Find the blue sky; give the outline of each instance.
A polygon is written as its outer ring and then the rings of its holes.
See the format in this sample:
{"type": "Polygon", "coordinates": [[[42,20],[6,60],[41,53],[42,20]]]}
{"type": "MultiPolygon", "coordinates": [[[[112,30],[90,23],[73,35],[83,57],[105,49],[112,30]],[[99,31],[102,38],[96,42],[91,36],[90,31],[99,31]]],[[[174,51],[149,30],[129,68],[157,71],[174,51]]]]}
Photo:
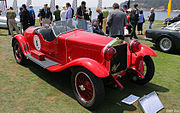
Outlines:
{"type": "MultiPolygon", "coordinates": [[[[125,1],[127,0],[103,0],[103,7],[106,6],[106,7],[111,6],[113,6],[111,5],[115,2],[120,3],[125,1]]],[[[43,4],[48,3],[49,5],[50,1],[51,0],[32,0],[32,4],[35,6],[43,6],[43,4]]],[[[83,0],[86,1],[87,3],[87,7],[97,7],[98,0],[83,0]]],[[[68,2],[72,3],[73,0],[56,0],[56,4],[61,6],[65,5],[66,2],[68,2]]],[[[26,0],[17,0],[18,2],[18,6],[19,6],[24,3],[26,3],[26,0]]],[[[13,0],[7,0],[8,6],[12,6],[13,2],[13,0]]],[[[80,3],[82,0],[78,0],[78,5],[79,7],[80,3]]]]}

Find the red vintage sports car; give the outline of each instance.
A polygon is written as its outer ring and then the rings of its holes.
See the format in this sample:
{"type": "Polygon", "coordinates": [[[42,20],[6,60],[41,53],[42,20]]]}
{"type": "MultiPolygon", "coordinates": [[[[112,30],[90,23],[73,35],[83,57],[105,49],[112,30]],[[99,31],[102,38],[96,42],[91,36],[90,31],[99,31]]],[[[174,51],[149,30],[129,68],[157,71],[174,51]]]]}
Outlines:
{"type": "Polygon", "coordinates": [[[156,57],[157,55],[154,51],[145,45],[142,44],[136,40],[131,41],[128,45],[125,41],[118,40],[113,38],[92,33],[88,31],[89,25],[86,21],[78,20],[79,21],[55,22],[50,28],[40,27],[30,27],[25,31],[24,35],[19,34],[13,37],[12,41],[12,45],[15,59],[16,59],[17,63],[21,64],[25,63],[27,59],[31,60],[42,67],[52,72],[58,72],[68,68],[72,71],[72,79],[71,79],[73,91],[76,98],[81,105],[89,109],[95,108],[103,99],[105,94],[104,89],[104,84],[103,80],[108,79],[121,88],[124,86],[116,79],[129,75],[135,83],[143,85],[149,82],[153,77],[155,69],[154,64],[150,56],[156,57]]]}

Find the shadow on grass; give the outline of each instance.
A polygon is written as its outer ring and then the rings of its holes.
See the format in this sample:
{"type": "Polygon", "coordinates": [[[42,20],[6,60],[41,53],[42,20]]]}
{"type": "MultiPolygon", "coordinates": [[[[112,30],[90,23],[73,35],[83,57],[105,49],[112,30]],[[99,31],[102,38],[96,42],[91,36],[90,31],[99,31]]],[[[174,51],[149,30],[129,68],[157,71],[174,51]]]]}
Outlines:
{"type": "Polygon", "coordinates": [[[4,34],[0,33],[0,36],[10,36],[8,34],[4,34]]]}
{"type": "MultiPolygon", "coordinates": [[[[121,103],[121,100],[131,94],[141,97],[153,91],[162,92],[166,92],[170,91],[166,88],[155,84],[149,83],[143,86],[140,86],[133,83],[124,78],[119,81],[124,85],[125,89],[121,90],[117,88],[116,89],[108,87],[105,87],[105,91],[106,95],[104,101],[96,110],[90,112],[110,113],[121,113],[124,111],[130,111],[132,112],[136,110],[137,108],[133,105],[128,105],[121,103]]],[[[42,68],[34,63],[30,61],[28,61],[27,65],[24,66],[28,68],[40,78],[45,81],[49,84],[67,95],[76,100],[73,94],[73,91],[72,91],[70,78],[71,72],[67,70],[61,72],[55,73],[50,72],[42,68]]]]}

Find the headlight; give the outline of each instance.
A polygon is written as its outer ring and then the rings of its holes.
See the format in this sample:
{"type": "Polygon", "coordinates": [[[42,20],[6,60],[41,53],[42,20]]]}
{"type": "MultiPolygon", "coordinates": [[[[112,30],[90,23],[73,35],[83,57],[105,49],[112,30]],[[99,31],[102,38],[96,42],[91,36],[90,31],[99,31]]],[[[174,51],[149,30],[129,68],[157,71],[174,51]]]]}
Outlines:
{"type": "Polygon", "coordinates": [[[141,50],[141,43],[140,42],[136,40],[132,40],[129,44],[130,44],[129,47],[129,48],[133,53],[138,52],[141,50]]]}
{"type": "Polygon", "coordinates": [[[109,61],[110,60],[111,60],[113,56],[115,56],[117,52],[115,51],[117,50],[112,47],[107,47],[104,53],[104,56],[105,60],[109,61]]]}

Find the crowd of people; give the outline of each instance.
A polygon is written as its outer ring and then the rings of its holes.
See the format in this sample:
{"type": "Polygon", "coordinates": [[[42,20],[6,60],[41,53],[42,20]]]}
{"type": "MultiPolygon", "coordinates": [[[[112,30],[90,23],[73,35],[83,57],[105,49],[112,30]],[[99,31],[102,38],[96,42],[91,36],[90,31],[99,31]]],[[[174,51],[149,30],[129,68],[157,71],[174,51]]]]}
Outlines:
{"type": "MultiPolygon", "coordinates": [[[[138,4],[134,4],[134,8],[129,8],[126,4],[122,6],[122,9],[118,3],[114,3],[113,6],[113,10],[109,11],[105,6],[103,10],[97,8],[96,11],[98,15],[96,19],[92,19],[92,12],[91,8],[87,9],[85,1],[82,1],[80,6],[77,8],[77,12],[75,12],[70,3],[68,3],[60,9],[58,5],[56,5],[56,8],[52,13],[48,4],[44,4],[44,6],[41,10],[40,8],[37,16],[39,17],[39,21],[41,26],[48,26],[54,21],[67,21],[73,19],[71,18],[79,19],[92,22],[91,23],[93,32],[99,34],[104,35],[108,34],[112,37],[117,38],[117,37],[123,40],[124,40],[124,28],[126,28],[130,34],[130,39],[134,38],[137,39],[136,30],[137,28],[138,34],[139,35],[143,35],[143,24],[145,21],[143,13],[143,10],[138,9],[138,4]],[[54,14],[54,18],[53,20],[53,16],[54,14]]],[[[36,16],[32,5],[30,5],[28,9],[24,3],[20,8],[20,12],[19,12],[21,27],[19,32],[19,30],[17,26],[17,24],[15,20],[16,16],[16,13],[14,12],[12,7],[9,8],[7,12],[8,26],[9,26],[10,34],[13,35],[13,28],[15,28],[16,32],[19,34],[22,28],[24,32],[28,27],[36,25],[35,24],[36,16]]],[[[151,13],[150,17],[148,15],[149,21],[149,29],[152,29],[152,25],[154,21],[155,17],[154,9],[152,7],[150,11],[151,13]]]]}

